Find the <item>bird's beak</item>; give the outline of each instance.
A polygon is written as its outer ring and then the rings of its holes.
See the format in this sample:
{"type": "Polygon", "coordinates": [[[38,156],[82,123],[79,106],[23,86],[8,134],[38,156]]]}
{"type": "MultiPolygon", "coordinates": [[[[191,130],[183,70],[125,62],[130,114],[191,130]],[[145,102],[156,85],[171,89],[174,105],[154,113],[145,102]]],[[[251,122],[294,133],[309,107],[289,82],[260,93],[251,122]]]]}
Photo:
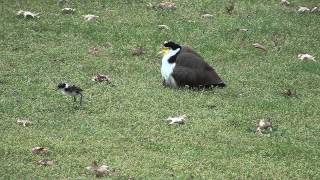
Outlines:
{"type": "Polygon", "coordinates": [[[161,51],[160,50],[159,55],[161,53],[163,56],[169,53],[169,48],[167,47],[163,47],[161,51]]]}

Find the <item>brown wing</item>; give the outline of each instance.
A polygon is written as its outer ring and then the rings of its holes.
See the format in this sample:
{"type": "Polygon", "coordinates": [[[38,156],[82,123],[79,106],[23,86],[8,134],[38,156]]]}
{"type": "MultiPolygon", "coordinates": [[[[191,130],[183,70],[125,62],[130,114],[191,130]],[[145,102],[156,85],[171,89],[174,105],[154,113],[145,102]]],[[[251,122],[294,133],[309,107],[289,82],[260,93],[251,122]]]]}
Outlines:
{"type": "Polygon", "coordinates": [[[173,71],[172,75],[176,82],[178,86],[185,86],[187,85],[191,87],[204,87],[217,86],[224,87],[225,85],[224,83],[216,73],[213,69],[213,71],[202,71],[198,69],[193,69],[188,67],[180,66],[176,66],[173,71]]]}
{"type": "Polygon", "coordinates": [[[202,57],[190,48],[183,47],[182,50],[177,57],[176,62],[176,66],[172,74],[174,78],[179,86],[183,86],[188,85],[193,87],[204,86],[216,85],[224,87],[225,85],[219,76],[212,67],[205,62],[202,57]]]}

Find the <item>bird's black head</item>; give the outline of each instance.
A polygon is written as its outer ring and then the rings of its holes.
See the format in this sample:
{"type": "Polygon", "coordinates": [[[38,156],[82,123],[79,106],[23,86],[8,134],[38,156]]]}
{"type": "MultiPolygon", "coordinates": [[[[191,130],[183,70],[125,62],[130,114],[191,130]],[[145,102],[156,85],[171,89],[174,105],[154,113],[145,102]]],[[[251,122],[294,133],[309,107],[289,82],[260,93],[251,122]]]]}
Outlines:
{"type": "Polygon", "coordinates": [[[164,45],[164,47],[171,48],[169,49],[175,50],[179,48],[181,49],[181,46],[171,41],[167,42],[165,42],[164,45]]]}
{"type": "Polygon", "coordinates": [[[57,89],[62,89],[66,87],[66,83],[60,83],[57,87],[57,89]]]}

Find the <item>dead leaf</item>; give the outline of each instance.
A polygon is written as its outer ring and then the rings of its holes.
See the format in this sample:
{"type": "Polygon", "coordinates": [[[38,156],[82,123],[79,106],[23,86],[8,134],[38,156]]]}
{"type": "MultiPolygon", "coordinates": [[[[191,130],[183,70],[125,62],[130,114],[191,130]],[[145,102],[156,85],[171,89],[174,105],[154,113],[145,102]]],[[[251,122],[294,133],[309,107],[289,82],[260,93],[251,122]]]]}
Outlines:
{"type": "Polygon", "coordinates": [[[306,13],[310,12],[310,9],[306,7],[303,7],[299,6],[299,9],[296,11],[299,13],[306,13]]]}
{"type": "Polygon", "coordinates": [[[241,28],[238,30],[241,32],[247,32],[248,30],[249,29],[241,28]]]}
{"type": "Polygon", "coordinates": [[[256,126],[257,130],[256,128],[256,133],[261,134],[264,132],[266,132],[266,130],[270,130],[268,131],[271,132],[273,127],[272,124],[271,120],[268,118],[266,119],[261,119],[257,121],[256,126]]]}
{"type": "Polygon", "coordinates": [[[46,147],[36,147],[32,148],[32,153],[35,154],[47,154],[49,151],[50,150],[46,147]]]}
{"type": "Polygon", "coordinates": [[[25,18],[39,18],[39,13],[33,13],[29,11],[27,11],[19,10],[16,15],[19,16],[23,16],[25,18]]]}
{"type": "Polygon", "coordinates": [[[214,16],[211,14],[204,14],[200,16],[203,18],[212,18],[214,16]]]}
{"type": "Polygon", "coordinates": [[[315,57],[309,54],[298,54],[298,59],[303,60],[310,60],[316,62],[315,57]]]}
{"type": "Polygon", "coordinates": [[[89,49],[88,53],[92,55],[97,56],[99,53],[100,52],[98,48],[94,47],[93,48],[89,48],[89,49]]]}
{"type": "Polygon", "coordinates": [[[135,56],[140,56],[144,54],[145,54],[145,52],[144,48],[140,47],[133,49],[132,55],[135,56]]]}
{"type": "Polygon", "coordinates": [[[281,0],[280,4],[288,6],[289,4],[290,6],[290,2],[287,0],[281,0]]]}
{"type": "Polygon", "coordinates": [[[149,9],[154,9],[155,7],[156,6],[151,3],[148,3],[147,6],[149,9]]]}
{"type": "Polygon", "coordinates": [[[166,120],[170,125],[177,124],[185,124],[186,119],[186,115],[181,115],[183,116],[173,117],[166,118],[168,119],[166,120]]]}
{"type": "Polygon", "coordinates": [[[75,12],[75,9],[71,8],[64,8],[60,11],[62,11],[62,13],[67,14],[71,14],[75,12]]]}
{"type": "Polygon", "coordinates": [[[316,7],[315,7],[311,9],[311,13],[316,13],[320,12],[320,8],[316,7]]]}
{"type": "Polygon", "coordinates": [[[161,30],[169,30],[170,28],[166,25],[158,25],[158,28],[161,30]]]}
{"type": "Polygon", "coordinates": [[[297,97],[297,95],[296,90],[286,89],[283,93],[282,91],[282,95],[286,97],[297,97]]]}
{"type": "Polygon", "coordinates": [[[98,82],[104,82],[111,83],[111,79],[107,76],[105,75],[99,74],[95,76],[92,80],[98,82]]]}
{"type": "Polygon", "coordinates": [[[84,19],[87,21],[95,21],[100,17],[95,15],[89,14],[87,15],[83,15],[84,19]]]}
{"type": "Polygon", "coordinates": [[[54,164],[54,161],[46,159],[45,159],[38,161],[37,164],[45,166],[50,166],[54,164]]]}
{"type": "Polygon", "coordinates": [[[258,43],[254,43],[253,45],[254,47],[264,51],[267,52],[267,51],[266,47],[258,43]]]}
{"type": "Polygon", "coordinates": [[[19,125],[24,125],[22,126],[26,127],[30,125],[32,125],[32,122],[28,120],[24,119],[18,119],[17,122],[19,125]]]}
{"type": "Polygon", "coordinates": [[[176,4],[171,2],[162,2],[155,6],[151,4],[149,4],[149,7],[158,9],[167,10],[175,10],[176,8],[176,4]]]}
{"type": "Polygon", "coordinates": [[[101,165],[99,166],[96,161],[94,161],[91,166],[86,167],[86,169],[91,171],[95,173],[97,177],[99,177],[108,176],[110,172],[109,167],[106,165],[101,165]]]}

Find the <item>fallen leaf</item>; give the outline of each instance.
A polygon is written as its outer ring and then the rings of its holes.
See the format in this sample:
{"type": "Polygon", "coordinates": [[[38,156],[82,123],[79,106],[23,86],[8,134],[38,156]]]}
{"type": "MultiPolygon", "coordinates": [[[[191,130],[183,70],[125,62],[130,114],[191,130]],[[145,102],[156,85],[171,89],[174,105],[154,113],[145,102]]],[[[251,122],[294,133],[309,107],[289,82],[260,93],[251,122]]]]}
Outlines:
{"type": "Polygon", "coordinates": [[[17,122],[19,125],[24,125],[22,126],[26,127],[32,124],[32,122],[28,120],[24,119],[18,119],[17,122]]]}
{"type": "Polygon", "coordinates": [[[50,150],[46,147],[36,147],[32,148],[32,153],[35,154],[47,154],[49,151],[50,150]]]}
{"type": "Polygon", "coordinates": [[[269,129],[269,132],[271,132],[273,127],[272,124],[271,120],[268,118],[266,119],[261,119],[257,121],[256,126],[257,129],[256,130],[257,133],[261,134],[267,130],[269,129]]]}
{"type": "Polygon", "coordinates": [[[151,9],[155,8],[155,5],[151,4],[153,3],[149,3],[148,2],[147,7],[151,9]]]}
{"type": "Polygon", "coordinates": [[[266,52],[267,52],[267,51],[266,47],[258,43],[254,43],[253,45],[254,47],[262,50],[266,52]]]}
{"type": "Polygon", "coordinates": [[[67,14],[71,14],[75,12],[75,9],[71,8],[63,8],[62,11],[62,13],[67,14]]]}
{"type": "Polygon", "coordinates": [[[306,13],[310,12],[310,9],[306,7],[301,7],[301,5],[297,11],[299,13],[306,13]]]}
{"type": "Polygon", "coordinates": [[[25,18],[39,18],[39,13],[33,13],[29,11],[27,11],[19,10],[16,15],[19,16],[23,16],[25,18]]]}
{"type": "Polygon", "coordinates": [[[210,18],[214,16],[211,14],[204,14],[200,16],[203,18],[210,18]]]}
{"type": "Polygon", "coordinates": [[[107,76],[105,75],[99,74],[95,76],[92,80],[98,82],[104,82],[111,83],[111,79],[107,76]]]}
{"type": "Polygon", "coordinates": [[[171,2],[164,2],[160,3],[154,7],[156,8],[164,10],[175,10],[176,8],[176,4],[171,2]]]}
{"type": "Polygon", "coordinates": [[[311,13],[315,13],[320,12],[320,8],[316,7],[315,7],[311,9],[311,13]]]}
{"type": "Polygon", "coordinates": [[[95,21],[100,17],[95,15],[89,14],[87,15],[83,15],[84,19],[87,21],[95,21]]]}
{"type": "Polygon", "coordinates": [[[186,115],[182,115],[182,116],[175,117],[171,117],[167,118],[167,120],[165,121],[169,122],[170,125],[177,124],[184,124],[186,120],[186,115]]]}
{"type": "Polygon", "coordinates": [[[47,166],[50,166],[54,164],[54,161],[52,160],[44,159],[37,162],[39,165],[47,166]]]}
{"type": "Polygon", "coordinates": [[[286,6],[290,5],[290,2],[287,0],[281,0],[281,2],[279,2],[283,5],[287,5],[286,6]]]}
{"type": "Polygon", "coordinates": [[[310,60],[316,62],[315,57],[309,54],[298,54],[298,59],[303,60],[310,60]]]}
{"type": "Polygon", "coordinates": [[[249,29],[241,28],[238,30],[241,32],[247,32],[248,30],[249,29]]]}
{"type": "Polygon", "coordinates": [[[144,48],[140,47],[133,49],[132,55],[135,56],[140,56],[144,54],[145,54],[145,52],[144,48]]]}
{"type": "Polygon", "coordinates": [[[297,95],[296,90],[286,89],[283,93],[282,91],[282,95],[286,97],[297,97],[297,95]]]}
{"type": "Polygon", "coordinates": [[[91,166],[86,167],[86,169],[91,171],[95,173],[97,177],[99,177],[108,176],[110,172],[109,167],[107,165],[103,165],[99,166],[96,161],[94,161],[91,166]]]}
{"type": "Polygon", "coordinates": [[[94,47],[93,48],[89,48],[89,49],[88,53],[92,55],[97,56],[99,53],[100,52],[98,48],[94,47]]]}
{"type": "Polygon", "coordinates": [[[166,25],[158,25],[158,28],[161,30],[169,30],[170,28],[166,25]]]}

